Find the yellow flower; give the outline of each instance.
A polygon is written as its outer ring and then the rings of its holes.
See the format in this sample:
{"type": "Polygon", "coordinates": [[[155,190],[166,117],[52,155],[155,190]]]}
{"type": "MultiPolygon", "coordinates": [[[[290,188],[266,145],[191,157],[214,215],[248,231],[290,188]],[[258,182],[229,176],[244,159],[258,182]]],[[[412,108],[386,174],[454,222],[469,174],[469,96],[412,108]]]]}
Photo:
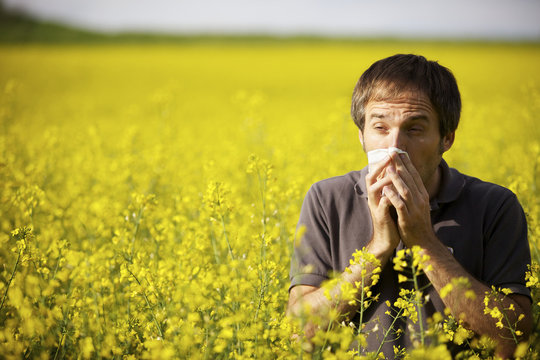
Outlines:
{"type": "Polygon", "coordinates": [[[497,319],[502,318],[502,314],[496,306],[492,308],[489,313],[493,318],[497,319]]]}
{"type": "Polygon", "coordinates": [[[476,299],[476,293],[472,290],[467,290],[465,293],[465,297],[472,300],[476,299]]]}
{"type": "Polygon", "coordinates": [[[512,293],[512,291],[511,290],[507,288],[503,288],[502,290],[501,288],[501,292],[502,292],[506,295],[508,295],[512,293]]]}
{"type": "Polygon", "coordinates": [[[93,338],[87,337],[83,339],[81,346],[81,354],[83,358],[88,359],[91,357],[95,350],[92,340],[92,339],[93,338]]]}
{"type": "Polygon", "coordinates": [[[453,287],[452,283],[447,283],[440,291],[440,296],[443,300],[453,289],[453,287]]]}
{"type": "Polygon", "coordinates": [[[530,345],[526,342],[523,342],[519,343],[514,352],[514,358],[519,359],[525,356],[527,353],[529,346],[530,345]]]}
{"type": "MultiPolygon", "coordinates": [[[[101,45],[52,48],[29,45],[2,48],[2,79],[0,83],[0,251],[3,272],[0,295],[6,294],[1,310],[0,357],[8,359],[53,357],[139,359],[270,359],[309,358],[358,359],[364,356],[349,349],[358,335],[358,346],[367,346],[370,326],[353,327],[334,311],[329,316],[334,322],[329,328],[325,311],[307,302],[299,302],[300,319],[285,317],[284,306],[288,301],[289,271],[292,252],[302,253],[314,229],[297,223],[306,189],[322,174],[337,174],[359,162],[354,136],[343,136],[350,98],[334,98],[336,86],[320,91],[324,78],[316,76],[312,86],[306,86],[306,68],[296,71],[309,61],[324,75],[329,68],[338,80],[350,76],[350,68],[324,62],[350,50],[340,45],[325,48],[323,58],[317,45],[304,44],[299,47],[261,46],[261,54],[242,45],[224,50],[211,44],[151,48],[132,46],[103,50],[101,45]],[[309,322],[322,327],[312,344],[305,339],[292,340],[309,322]],[[266,61],[264,73],[259,66],[263,54],[265,58],[286,57],[291,66],[278,66],[279,61],[266,61]],[[134,65],[130,59],[142,49],[144,60],[134,65]],[[304,99],[311,99],[308,111],[298,113],[304,99]],[[219,57],[218,66],[208,61],[219,57]]],[[[504,89],[508,99],[504,104],[484,96],[478,89],[469,92],[468,131],[460,137],[461,150],[447,154],[453,164],[474,163],[476,175],[498,182],[514,191],[527,215],[531,251],[540,249],[540,206],[536,171],[540,162],[540,144],[534,124],[540,98],[538,72],[530,71],[532,85],[520,90],[518,82],[479,76],[473,67],[461,66],[469,82],[504,89]],[[500,157],[500,148],[506,148],[513,157],[500,157]],[[497,167],[489,160],[498,158],[497,167]]],[[[379,260],[363,249],[355,252],[344,276],[364,276],[353,287],[331,280],[325,290],[332,303],[347,302],[366,307],[379,299],[377,284],[383,275],[379,260]]],[[[425,334],[433,345],[411,349],[395,348],[395,358],[448,358],[447,352],[439,345],[449,341],[466,342],[467,333],[442,315],[433,317],[425,334]]],[[[476,49],[475,55],[506,71],[506,80],[523,70],[538,67],[530,52],[496,46],[476,49]],[[520,57],[491,56],[518,50],[520,57]]],[[[400,281],[430,271],[429,259],[419,247],[401,250],[390,265],[401,271],[400,281]]],[[[383,299],[389,317],[407,316],[416,322],[426,295],[400,290],[400,301],[383,299]]],[[[535,303],[533,316],[537,317],[540,268],[535,261],[525,275],[535,303]]],[[[499,296],[489,295],[484,305],[488,316],[520,309],[501,305],[499,296]]],[[[463,279],[452,279],[450,296],[473,298],[472,289],[463,279]]],[[[306,276],[335,278],[314,265],[296,264],[306,276]]],[[[328,209],[327,194],[319,194],[315,185],[311,205],[328,209]]],[[[531,357],[526,344],[519,345],[515,356],[531,357]]],[[[360,60],[373,50],[369,44],[354,54],[360,60]]],[[[502,317],[492,321],[523,335],[502,317]]],[[[389,332],[388,339],[406,335],[400,329],[389,332]]],[[[324,228],[331,213],[323,213],[320,224],[324,228]]],[[[488,349],[488,339],[472,346],[488,349]]],[[[459,47],[452,46],[454,58],[460,58],[459,47]]]]}

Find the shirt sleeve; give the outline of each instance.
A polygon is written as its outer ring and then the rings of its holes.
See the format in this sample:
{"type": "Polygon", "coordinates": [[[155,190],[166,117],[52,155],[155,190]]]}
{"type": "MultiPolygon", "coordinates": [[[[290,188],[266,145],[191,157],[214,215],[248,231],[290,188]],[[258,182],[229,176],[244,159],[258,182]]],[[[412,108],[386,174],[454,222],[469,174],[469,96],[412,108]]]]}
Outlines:
{"type": "Polygon", "coordinates": [[[525,274],[528,269],[527,265],[531,263],[530,250],[527,235],[527,224],[525,215],[521,206],[516,196],[507,190],[510,196],[506,196],[499,207],[496,211],[492,222],[488,226],[486,230],[484,261],[483,278],[488,284],[492,284],[498,288],[509,288],[512,292],[530,297],[530,290],[526,287],[525,274]]]}
{"type": "Polygon", "coordinates": [[[295,246],[291,263],[290,277],[291,283],[289,290],[296,285],[304,285],[319,286],[324,280],[328,279],[328,273],[331,268],[331,263],[330,240],[328,223],[326,214],[320,202],[320,191],[316,183],[308,191],[305,197],[301,210],[296,232],[295,246]]]}

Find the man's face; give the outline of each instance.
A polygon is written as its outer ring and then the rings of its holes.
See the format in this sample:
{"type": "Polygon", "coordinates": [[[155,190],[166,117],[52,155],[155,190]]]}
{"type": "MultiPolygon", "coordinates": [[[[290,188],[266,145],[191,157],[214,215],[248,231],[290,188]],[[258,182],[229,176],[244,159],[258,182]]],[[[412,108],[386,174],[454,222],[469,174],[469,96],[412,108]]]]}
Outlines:
{"type": "Polygon", "coordinates": [[[442,139],[439,132],[439,124],[438,117],[427,96],[417,91],[406,91],[396,98],[382,101],[369,101],[366,107],[364,129],[360,134],[360,139],[366,152],[376,149],[392,147],[396,147],[407,152],[413,164],[419,173],[428,192],[434,186],[438,185],[437,170],[442,157],[442,153],[448,150],[453,143],[454,133],[449,134],[442,139]]]}

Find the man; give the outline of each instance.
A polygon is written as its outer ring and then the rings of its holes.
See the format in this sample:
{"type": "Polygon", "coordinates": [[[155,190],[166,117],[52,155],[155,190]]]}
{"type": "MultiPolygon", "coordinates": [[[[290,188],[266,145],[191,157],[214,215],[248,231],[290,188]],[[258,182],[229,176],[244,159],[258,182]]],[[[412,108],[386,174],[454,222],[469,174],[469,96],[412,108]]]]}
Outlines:
{"type": "MultiPolygon", "coordinates": [[[[396,55],[376,62],[361,76],[354,90],[351,111],[359,131],[360,141],[366,153],[378,149],[398,148],[382,160],[363,169],[316,183],[308,190],[301,212],[298,226],[305,229],[291,266],[291,284],[288,312],[299,317],[308,303],[311,312],[324,315],[333,307],[344,319],[353,320],[358,309],[358,302],[352,306],[347,300],[331,304],[320,285],[333,272],[341,272],[340,284],[348,282],[355,288],[365,269],[369,280],[374,264],[352,265],[349,271],[345,271],[355,250],[364,248],[378,259],[381,265],[380,281],[371,288],[380,296],[362,315],[369,334],[367,351],[377,350],[383,338],[381,331],[390,327],[392,319],[388,314],[388,303],[394,304],[401,288],[405,286],[394,269],[392,259],[398,249],[419,247],[427,259],[424,281],[429,286],[425,291],[427,301],[423,307],[422,321],[436,312],[443,313],[447,307],[455,317],[464,319],[466,327],[480,335],[486,335],[497,341],[497,354],[502,357],[512,357],[516,345],[508,329],[498,327],[496,318],[484,314],[484,297],[493,287],[510,289],[513,293],[493,299],[487,305],[515,309],[506,313],[511,324],[517,323],[518,340],[526,338],[531,328],[531,298],[524,279],[530,259],[525,216],[514,194],[505,188],[464,175],[448,167],[441,155],[452,147],[461,111],[460,94],[454,77],[449,70],[437,63],[415,55],[396,55]],[[454,278],[465,278],[471,287],[456,287],[442,298],[439,293],[454,278]]],[[[407,323],[399,324],[404,332],[398,339],[384,343],[382,347],[385,356],[392,357],[394,345],[411,346],[407,323]]],[[[305,327],[306,337],[314,336],[313,323],[305,327]]],[[[339,295],[341,285],[337,285],[331,292],[339,295]]]]}

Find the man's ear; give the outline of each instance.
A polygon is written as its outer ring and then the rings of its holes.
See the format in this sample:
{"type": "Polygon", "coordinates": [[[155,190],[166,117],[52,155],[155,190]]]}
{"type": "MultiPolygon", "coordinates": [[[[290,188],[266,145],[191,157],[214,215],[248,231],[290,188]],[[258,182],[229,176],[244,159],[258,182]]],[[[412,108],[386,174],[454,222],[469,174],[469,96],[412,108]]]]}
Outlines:
{"type": "Polygon", "coordinates": [[[364,146],[364,142],[362,130],[359,130],[359,139],[362,145],[363,148],[364,146]]]}
{"type": "Polygon", "coordinates": [[[452,132],[444,136],[442,143],[442,151],[443,153],[449,150],[453,144],[455,137],[455,132],[452,132]]]}

